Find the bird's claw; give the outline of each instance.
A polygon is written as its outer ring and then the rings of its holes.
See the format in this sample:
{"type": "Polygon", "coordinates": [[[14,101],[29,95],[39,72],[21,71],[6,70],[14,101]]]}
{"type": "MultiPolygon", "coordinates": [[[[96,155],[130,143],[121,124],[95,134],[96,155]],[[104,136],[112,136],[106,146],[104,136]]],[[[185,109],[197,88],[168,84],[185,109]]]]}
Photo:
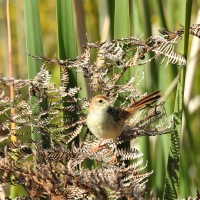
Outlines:
{"type": "Polygon", "coordinates": [[[100,149],[100,147],[98,146],[91,149],[91,151],[95,153],[99,151],[100,149]]]}
{"type": "Polygon", "coordinates": [[[110,161],[112,163],[114,163],[118,161],[117,153],[116,152],[110,161]]]}

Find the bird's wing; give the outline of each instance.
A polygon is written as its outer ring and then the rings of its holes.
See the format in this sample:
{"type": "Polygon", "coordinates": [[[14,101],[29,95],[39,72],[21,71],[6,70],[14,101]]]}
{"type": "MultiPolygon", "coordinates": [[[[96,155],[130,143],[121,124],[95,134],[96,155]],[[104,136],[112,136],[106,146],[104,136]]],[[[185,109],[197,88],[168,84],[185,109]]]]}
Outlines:
{"type": "Polygon", "coordinates": [[[125,110],[123,110],[119,108],[116,108],[109,106],[107,110],[107,114],[108,113],[113,116],[113,117],[116,122],[119,121],[124,118],[125,119],[126,119],[126,115],[129,113],[125,110]]]}

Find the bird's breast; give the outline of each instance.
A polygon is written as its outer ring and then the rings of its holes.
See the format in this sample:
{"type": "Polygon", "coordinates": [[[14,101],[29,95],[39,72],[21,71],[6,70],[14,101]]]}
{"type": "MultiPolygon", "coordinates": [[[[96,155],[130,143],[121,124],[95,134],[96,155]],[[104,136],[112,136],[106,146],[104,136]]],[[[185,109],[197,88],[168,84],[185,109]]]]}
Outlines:
{"type": "Polygon", "coordinates": [[[87,125],[91,132],[97,137],[103,139],[112,139],[118,137],[121,133],[123,129],[124,125],[124,120],[119,120],[117,123],[114,119],[113,116],[105,112],[102,116],[100,113],[89,113],[87,117],[87,125]]]}

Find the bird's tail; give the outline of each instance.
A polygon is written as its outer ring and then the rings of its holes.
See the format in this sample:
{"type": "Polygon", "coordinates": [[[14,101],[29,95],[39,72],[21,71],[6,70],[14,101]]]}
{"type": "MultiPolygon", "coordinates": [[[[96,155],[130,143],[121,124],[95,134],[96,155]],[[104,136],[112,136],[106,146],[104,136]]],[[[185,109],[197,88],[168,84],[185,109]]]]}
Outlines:
{"type": "Polygon", "coordinates": [[[157,101],[161,96],[159,93],[162,91],[160,90],[155,92],[154,92],[146,96],[138,101],[133,103],[128,107],[126,108],[126,112],[127,111],[131,114],[133,114],[135,110],[142,108],[146,106],[148,106],[157,101]]]}

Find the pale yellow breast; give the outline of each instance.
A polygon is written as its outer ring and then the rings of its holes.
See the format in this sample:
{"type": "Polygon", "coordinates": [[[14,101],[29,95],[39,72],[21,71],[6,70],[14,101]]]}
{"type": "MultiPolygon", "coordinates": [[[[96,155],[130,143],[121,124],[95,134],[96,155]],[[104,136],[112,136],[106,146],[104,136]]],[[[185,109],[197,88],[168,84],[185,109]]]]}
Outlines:
{"type": "Polygon", "coordinates": [[[121,133],[123,129],[124,125],[124,120],[123,120],[116,122],[110,114],[106,113],[103,115],[98,115],[95,113],[90,113],[87,118],[87,125],[91,132],[97,137],[103,139],[113,139],[119,136],[121,133]]]}

